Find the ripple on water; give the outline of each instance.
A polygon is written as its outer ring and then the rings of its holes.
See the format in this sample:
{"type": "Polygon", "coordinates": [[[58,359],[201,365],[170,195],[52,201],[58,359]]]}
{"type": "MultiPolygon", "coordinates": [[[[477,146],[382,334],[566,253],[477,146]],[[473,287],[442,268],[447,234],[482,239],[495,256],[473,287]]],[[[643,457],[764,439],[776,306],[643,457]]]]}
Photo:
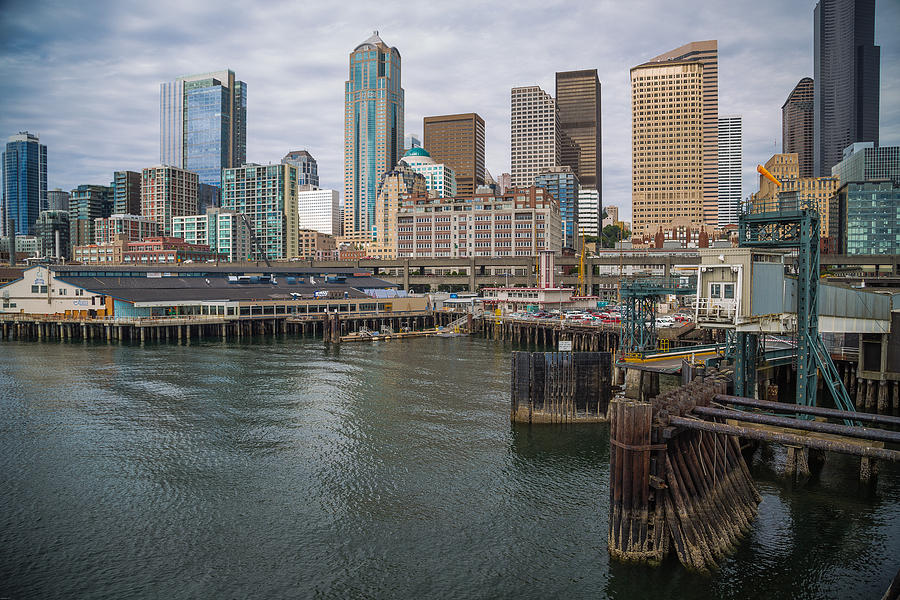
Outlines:
{"type": "Polygon", "coordinates": [[[0,577],[0,596],[23,597],[417,597],[508,597],[877,598],[896,568],[890,559],[900,554],[900,479],[894,467],[883,468],[876,496],[853,487],[853,464],[830,460],[822,477],[793,488],[778,477],[778,451],[752,467],[764,499],[752,530],[716,573],[706,578],[687,573],[672,559],[656,570],[609,562],[606,554],[609,438],[606,427],[511,427],[508,420],[509,348],[481,339],[414,339],[395,344],[324,346],[319,341],[282,339],[184,345],[8,344],[0,355],[0,577]]]}

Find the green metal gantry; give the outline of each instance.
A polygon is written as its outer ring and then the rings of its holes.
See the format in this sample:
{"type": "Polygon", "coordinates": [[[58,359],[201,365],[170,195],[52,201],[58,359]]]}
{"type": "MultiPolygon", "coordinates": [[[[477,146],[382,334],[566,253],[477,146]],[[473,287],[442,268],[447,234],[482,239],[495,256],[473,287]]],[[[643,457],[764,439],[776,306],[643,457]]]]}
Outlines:
{"type": "Polygon", "coordinates": [[[623,280],[620,288],[623,305],[623,317],[622,328],[623,338],[622,349],[625,354],[641,354],[657,351],[657,342],[655,304],[660,296],[671,295],[682,295],[696,293],[696,276],[660,276],[630,277],[623,280]]]}
{"type": "MultiPolygon", "coordinates": [[[[802,197],[799,193],[788,192],[776,199],[759,201],[746,206],[739,219],[739,246],[744,247],[797,249],[797,404],[816,406],[817,366],[821,371],[824,380],[840,409],[852,411],[854,407],[818,331],[818,288],[820,273],[820,241],[819,237],[820,219],[814,199],[802,197]]],[[[758,355],[758,335],[738,332],[735,342],[735,395],[751,395],[755,388],[756,370],[758,355]]]]}

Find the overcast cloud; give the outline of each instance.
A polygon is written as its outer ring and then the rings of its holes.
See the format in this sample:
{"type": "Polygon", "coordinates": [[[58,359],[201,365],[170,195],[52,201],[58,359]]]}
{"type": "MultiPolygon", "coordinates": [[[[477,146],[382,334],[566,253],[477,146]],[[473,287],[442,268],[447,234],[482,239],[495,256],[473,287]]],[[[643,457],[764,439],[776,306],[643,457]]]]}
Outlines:
{"type": "MultiPolygon", "coordinates": [[[[719,40],[719,111],[744,116],[744,196],[756,189],[755,165],[781,149],[781,105],[799,78],[812,75],[812,0],[743,0],[712,2],[619,1],[433,2],[268,2],[256,4],[218,0],[156,0],[152,2],[0,1],[0,73],[5,89],[0,101],[0,137],[24,130],[38,133],[49,150],[49,188],[70,189],[82,183],[108,184],[114,170],[138,170],[159,162],[159,84],[182,75],[231,68],[248,86],[248,161],[277,162],[288,150],[306,148],[317,158],[322,186],[342,190],[343,84],[348,74],[349,52],[377,29],[385,42],[400,49],[403,61],[402,84],[406,92],[406,133],[422,133],[423,116],[475,111],[486,120],[487,167],[494,176],[509,169],[509,91],[512,86],[537,84],[553,95],[555,71],[597,67],[602,85],[603,204],[617,204],[630,216],[630,67],[691,40],[719,40]]],[[[881,144],[900,145],[900,1],[877,0],[876,42],[881,46],[881,144]]]]}

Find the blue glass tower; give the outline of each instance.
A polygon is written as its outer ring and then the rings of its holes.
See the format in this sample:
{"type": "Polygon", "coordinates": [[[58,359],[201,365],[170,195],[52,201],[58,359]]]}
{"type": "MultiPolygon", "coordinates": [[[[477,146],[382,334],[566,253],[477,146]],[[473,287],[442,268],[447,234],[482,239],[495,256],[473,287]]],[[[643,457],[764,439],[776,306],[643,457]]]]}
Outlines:
{"type": "Polygon", "coordinates": [[[222,169],[240,166],[246,162],[246,117],[247,87],[244,82],[236,80],[233,70],[181,77],[174,81],[160,84],[160,164],[180,167],[198,174],[200,183],[221,187],[222,169]]]}
{"type": "Polygon", "coordinates": [[[35,223],[42,209],[47,203],[47,147],[39,142],[39,137],[26,131],[10,137],[2,156],[2,197],[0,197],[0,215],[2,215],[2,235],[8,235],[9,221],[14,220],[15,235],[33,235],[35,223]]]}
{"type": "Polygon", "coordinates": [[[345,193],[344,216],[344,237],[357,242],[367,242],[375,237],[375,215],[376,185],[382,175],[392,169],[403,155],[404,132],[404,91],[401,85],[401,57],[397,48],[387,46],[376,32],[350,53],[349,78],[345,83],[344,178],[345,193]]]}
{"type": "Polygon", "coordinates": [[[576,249],[576,238],[578,230],[578,202],[579,180],[571,168],[567,166],[561,166],[544,172],[535,177],[535,185],[544,188],[559,201],[562,225],[562,239],[564,248],[576,249]]]}

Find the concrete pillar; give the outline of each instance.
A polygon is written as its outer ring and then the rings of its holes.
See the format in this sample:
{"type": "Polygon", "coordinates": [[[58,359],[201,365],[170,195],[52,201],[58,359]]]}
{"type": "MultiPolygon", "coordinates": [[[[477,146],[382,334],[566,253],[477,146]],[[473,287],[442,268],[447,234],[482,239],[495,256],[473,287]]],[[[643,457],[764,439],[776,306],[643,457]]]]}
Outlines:
{"type": "Polygon", "coordinates": [[[476,292],[477,287],[476,284],[476,277],[475,273],[476,269],[476,257],[472,256],[469,263],[469,292],[473,293],[476,292]]]}
{"type": "Polygon", "coordinates": [[[410,268],[409,259],[407,258],[403,260],[402,268],[403,270],[403,289],[408,291],[410,284],[410,268]]]}
{"type": "Polygon", "coordinates": [[[110,343],[112,336],[112,329],[110,325],[105,325],[105,333],[106,341],[110,343]]]}
{"type": "Polygon", "coordinates": [[[140,328],[139,326],[140,334],[140,340],[143,344],[146,340],[146,327],[142,326],[140,328]]]}

